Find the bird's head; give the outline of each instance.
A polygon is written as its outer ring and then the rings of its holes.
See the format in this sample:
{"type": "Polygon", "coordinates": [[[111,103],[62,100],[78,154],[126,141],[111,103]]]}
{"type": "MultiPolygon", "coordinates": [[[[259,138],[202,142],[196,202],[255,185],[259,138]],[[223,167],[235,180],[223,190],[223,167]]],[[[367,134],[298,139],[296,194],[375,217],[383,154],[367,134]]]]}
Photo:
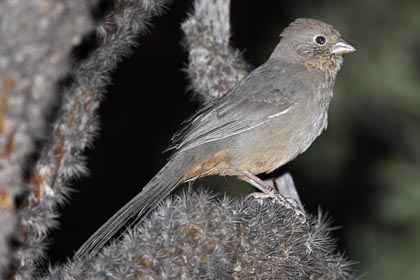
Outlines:
{"type": "Polygon", "coordinates": [[[318,20],[301,18],[294,21],[281,33],[281,39],[279,44],[272,56],[303,63],[310,69],[316,69],[326,73],[328,75],[335,75],[341,67],[343,60],[343,55],[357,50],[351,44],[342,38],[338,31],[331,26],[318,20]]]}

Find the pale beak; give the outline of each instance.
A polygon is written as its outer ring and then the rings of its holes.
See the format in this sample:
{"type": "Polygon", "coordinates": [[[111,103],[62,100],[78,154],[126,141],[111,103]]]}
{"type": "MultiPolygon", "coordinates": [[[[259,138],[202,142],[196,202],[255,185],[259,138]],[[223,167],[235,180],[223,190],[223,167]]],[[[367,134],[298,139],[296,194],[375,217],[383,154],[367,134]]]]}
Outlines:
{"type": "Polygon", "coordinates": [[[337,54],[341,55],[349,53],[356,51],[356,48],[353,46],[348,42],[342,38],[341,38],[339,42],[334,45],[331,52],[333,54],[337,54]]]}

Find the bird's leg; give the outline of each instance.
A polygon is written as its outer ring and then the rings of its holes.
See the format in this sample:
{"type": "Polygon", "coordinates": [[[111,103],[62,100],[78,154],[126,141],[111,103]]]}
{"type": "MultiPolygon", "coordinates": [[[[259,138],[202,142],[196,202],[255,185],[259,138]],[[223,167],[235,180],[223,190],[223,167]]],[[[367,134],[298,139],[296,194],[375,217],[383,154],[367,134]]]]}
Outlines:
{"type": "Polygon", "coordinates": [[[288,209],[291,209],[302,223],[306,223],[306,213],[302,205],[294,184],[293,180],[289,173],[287,173],[279,178],[273,181],[273,185],[270,184],[262,180],[256,176],[248,172],[244,172],[240,179],[245,181],[264,193],[258,193],[258,192],[250,194],[248,197],[251,196],[255,199],[265,199],[270,198],[276,201],[288,209]]]}
{"type": "Polygon", "coordinates": [[[242,180],[247,182],[259,190],[264,193],[273,193],[273,192],[275,189],[270,185],[255,175],[247,171],[245,171],[242,176],[238,177],[242,180]]]}

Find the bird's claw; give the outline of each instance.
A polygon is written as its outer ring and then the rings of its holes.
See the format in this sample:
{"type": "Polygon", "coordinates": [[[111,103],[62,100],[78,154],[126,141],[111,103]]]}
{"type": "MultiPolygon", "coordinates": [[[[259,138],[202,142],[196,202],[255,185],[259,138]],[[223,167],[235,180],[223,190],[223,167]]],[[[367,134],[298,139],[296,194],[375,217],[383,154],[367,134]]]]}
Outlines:
{"type": "Polygon", "coordinates": [[[307,222],[306,213],[303,209],[300,208],[299,203],[295,200],[291,198],[287,198],[283,196],[279,193],[273,190],[273,191],[263,193],[261,192],[254,192],[247,196],[247,199],[253,198],[262,204],[264,199],[271,199],[277,203],[281,205],[287,209],[292,210],[301,223],[303,224],[307,222]]]}

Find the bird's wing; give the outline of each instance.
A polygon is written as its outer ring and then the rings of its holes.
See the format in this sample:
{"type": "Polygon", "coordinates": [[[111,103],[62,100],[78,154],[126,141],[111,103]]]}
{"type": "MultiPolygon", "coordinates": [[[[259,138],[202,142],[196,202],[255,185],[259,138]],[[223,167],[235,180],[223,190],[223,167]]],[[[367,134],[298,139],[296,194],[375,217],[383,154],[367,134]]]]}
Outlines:
{"type": "Polygon", "coordinates": [[[248,76],[229,92],[224,96],[207,105],[200,110],[189,119],[178,133],[174,135],[172,146],[168,149],[174,149],[178,151],[183,151],[211,142],[235,135],[262,125],[269,119],[279,117],[286,115],[289,110],[299,102],[300,95],[303,85],[298,80],[278,71],[272,73],[268,69],[263,73],[266,75],[261,75],[261,68],[259,71],[255,71],[248,76]],[[266,82],[267,75],[274,75],[279,75],[271,79],[267,79],[271,82],[266,82]]]}

